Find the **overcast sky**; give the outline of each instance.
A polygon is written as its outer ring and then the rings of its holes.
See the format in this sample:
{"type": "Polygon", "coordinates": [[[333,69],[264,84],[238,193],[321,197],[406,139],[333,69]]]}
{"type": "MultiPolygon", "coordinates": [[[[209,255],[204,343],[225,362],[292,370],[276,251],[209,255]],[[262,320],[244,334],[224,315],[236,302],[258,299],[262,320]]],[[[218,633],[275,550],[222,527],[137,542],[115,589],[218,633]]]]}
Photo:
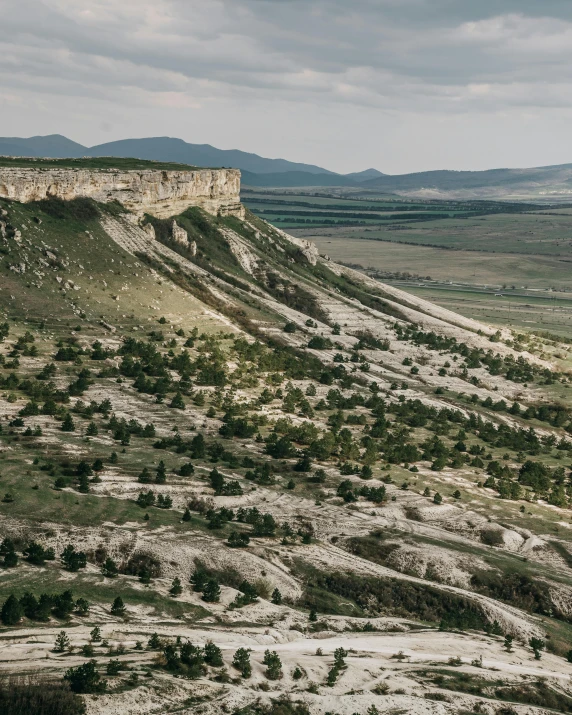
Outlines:
{"type": "Polygon", "coordinates": [[[190,141],[316,164],[346,173],[372,167],[391,174],[440,168],[480,169],[504,166],[532,166],[572,162],[572,0],[0,0],[0,136],[61,133],[88,146],[126,137],[173,136],[190,141]]]}

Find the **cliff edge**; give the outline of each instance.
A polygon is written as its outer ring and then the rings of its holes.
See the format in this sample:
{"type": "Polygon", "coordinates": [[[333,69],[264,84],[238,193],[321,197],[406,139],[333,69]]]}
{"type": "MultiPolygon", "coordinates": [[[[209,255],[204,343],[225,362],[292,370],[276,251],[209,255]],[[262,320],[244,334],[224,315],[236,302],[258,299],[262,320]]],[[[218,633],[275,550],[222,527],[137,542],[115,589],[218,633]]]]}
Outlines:
{"type": "Polygon", "coordinates": [[[148,213],[159,218],[168,218],[181,213],[191,206],[198,206],[214,215],[232,215],[244,219],[244,208],[240,202],[240,170],[233,169],[159,170],[155,169],[135,170],[106,169],[19,167],[0,167],[0,197],[26,203],[53,197],[69,200],[79,197],[88,197],[100,202],[118,201],[129,210],[140,215],[148,213]]]}

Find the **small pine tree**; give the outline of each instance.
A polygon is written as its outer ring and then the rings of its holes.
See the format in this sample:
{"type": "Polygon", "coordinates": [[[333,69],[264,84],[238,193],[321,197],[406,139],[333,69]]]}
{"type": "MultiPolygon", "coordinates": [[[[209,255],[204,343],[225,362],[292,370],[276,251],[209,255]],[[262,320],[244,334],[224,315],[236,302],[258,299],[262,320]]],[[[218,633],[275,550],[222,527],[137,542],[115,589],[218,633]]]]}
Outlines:
{"type": "Polygon", "coordinates": [[[263,664],[267,666],[266,673],[266,677],[270,680],[282,679],[282,663],[277,653],[266,650],[263,659],[263,664]]]}
{"type": "Polygon", "coordinates": [[[115,598],[115,599],[111,607],[111,614],[117,616],[123,617],[126,613],[126,608],[121,597],[119,596],[115,598]]]}
{"type": "Polygon", "coordinates": [[[189,509],[187,507],[182,517],[182,521],[187,522],[191,521],[191,513],[189,509]]]}
{"type": "Polygon", "coordinates": [[[162,645],[161,641],[158,634],[156,632],[151,635],[151,636],[148,641],[147,647],[150,649],[157,650],[161,649],[162,645]]]}
{"type": "Polygon", "coordinates": [[[453,493],[453,497],[456,499],[460,499],[461,497],[461,492],[458,490],[457,490],[453,493]]]}
{"type": "Polygon", "coordinates": [[[429,487],[425,487],[424,491],[423,492],[423,496],[428,497],[432,494],[431,493],[429,487]]]}
{"type": "Polygon", "coordinates": [[[317,613],[315,609],[311,609],[309,615],[309,621],[311,622],[315,622],[318,620],[317,615],[317,613]]]}
{"type": "Polygon", "coordinates": [[[96,423],[93,421],[91,421],[88,426],[86,430],[86,435],[89,436],[97,436],[98,434],[98,429],[96,423]]]}
{"type": "Polygon", "coordinates": [[[503,634],[502,629],[500,625],[497,620],[494,620],[491,630],[492,635],[502,636],[503,634]]]}
{"type": "Polygon", "coordinates": [[[180,392],[177,392],[173,398],[170,404],[170,407],[173,408],[184,410],[185,408],[185,404],[183,400],[182,396],[180,392]]]}
{"type": "Polygon", "coordinates": [[[162,459],[157,468],[155,482],[158,484],[166,484],[166,468],[162,459]]]}
{"type": "Polygon", "coordinates": [[[143,483],[151,483],[153,480],[152,476],[148,468],[144,467],[142,471],[138,476],[138,482],[143,483]]]}
{"type": "Polygon", "coordinates": [[[13,568],[17,566],[18,562],[18,554],[14,551],[10,551],[5,554],[2,564],[4,568],[13,568]]]}
{"type": "Polygon", "coordinates": [[[512,652],[512,647],[513,639],[512,635],[508,634],[505,637],[504,643],[504,647],[507,652],[512,652]]]}
{"type": "Polygon", "coordinates": [[[0,612],[0,619],[4,625],[11,626],[18,625],[24,614],[24,609],[16,597],[12,593],[4,603],[0,612]]]}
{"type": "Polygon", "coordinates": [[[303,672],[298,665],[297,665],[292,674],[292,678],[295,680],[300,680],[303,676],[303,672]]]}
{"type": "Polygon", "coordinates": [[[433,498],[433,502],[437,505],[439,505],[442,503],[443,499],[441,495],[437,492],[436,492],[433,498]]]}
{"type": "Polygon", "coordinates": [[[176,576],[173,581],[170,589],[169,592],[172,597],[176,597],[180,595],[183,591],[180,579],[176,576]]]}
{"type": "Polygon", "coordinates": [[[106,577],[111,578],[115,578],[118,574],[118,568],[116,562],[112,558],[108,557],[105,561],[101,568],[101,573],[106,577]]]}
{"type": "Polygon", "coordinates": [[[75,431],[75,424],[71,415],[71,413],[67,412],[65,417],[62,423],[61,430],[65,432],[71,432],[75,431]]]}
{"type": "Polygon", "coordinates": [[[219,667],[223,666],[222,652],[220,648],[211,641],[207,641],[204,647],[204,655],[203,655],[205,663],[213,667],[219,667]]]}
{"type": "Polygon", "coordinates": [[[86,616],[89,612],[90,605],[87,600],[83,598],[78,598],[75,603],[75,609],[77,614],[81,616],[86,616]]]}
{"type": "Polygon", "coordinates": [[[535,659],[541,659],[541,652],[545,647],[545,643],[543,640],[536,637],[532,637],[529,641],[529,644],[534,653],[535,659]]]}
{"type": "Polygon", "coordinates": [[[120,662],[118,659],[112,659],[107,663],[106,670],[106,674],[111,676],[118,675],[122,668],[121,660],[120,662]]]}
{"type": "Polygon", "coordinates": [[[341,647],[338,648],[334,650],[334,667],[339,670],[346,667],[345,660],[349,652],[341,647]]]}
{"type": "Polygon", "coordinates": [[[73,545],[69,544],[64,549],[60,557],[63,566],[68,570],[74,572],[86,567],[87,563],[87,557],[85,553],[76,551],[73,545]]]}
{"type": "Polygon", "coordinates": [[[244,678],[249,678],[252,673],[252,669],[250,659],[250,649],[240,648],[235,652],[232,663],[232,666],[241,672],[241,676],[244,678]]]}
{"type": "Polygon", "coordinates": [[[209,579],[206,583],[203,590],[202,600],[206,602],[219,602],[221,593],[219,585],[215,579],[209,579]]]}
{"type": "Polygon", "coordinates": [[[53,652],[62,653],[66,652],[70,645],[70,640],[65,631],[63,630],[56,636],[53,652]]]}
{"type": "Polygon", "coordinates": [[[195,592],[202,592],[207,582],[208,578],[206,574],[202,570],[197,569],[190,577],[190,582],[195,592]]]}
{"type": "Polygon", "coordinates": [[[333,666],[328,673],[327,679],[326,681],[326,685],[330,687],[333,687],[337,679],[339,674],[339,670],[334,666],[333,666]]]}
{"type": "Polygon", "coordinates": [[[90,637],[92,642],[101,642],[102,639],[100,627],[96,626],[97,627],[94,627],[90,633],[90,637]]]}
{"type": "Polygon", "coordinates": [[[273,592],[272,591],[271,601],[273,604],[280,605],[282,602],[282,595],[278,588],[275,588],[273,592]]]}
{"type": "Polygon", "coordinates": [[[139,580],[142,584],[147,585],[151,584],[151,573],[149,569],[145,567],[142,567],[139,572],[139,580]]]}

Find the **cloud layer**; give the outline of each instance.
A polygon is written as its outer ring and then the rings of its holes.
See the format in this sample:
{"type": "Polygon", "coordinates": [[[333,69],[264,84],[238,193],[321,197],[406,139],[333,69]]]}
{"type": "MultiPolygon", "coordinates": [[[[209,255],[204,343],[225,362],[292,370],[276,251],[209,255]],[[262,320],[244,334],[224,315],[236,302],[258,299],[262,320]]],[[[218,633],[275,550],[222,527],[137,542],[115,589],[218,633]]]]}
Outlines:
{"type": "Polygon", "coordinates": [[[121,0],[3,0],[0,42],[0,134],[23,135],[58,132],[88,144],[131,136],[164,135],[320,164],[345,172],[372,165],[393,173],[431,168],[483,168],[491,166],[560,163],[572,160],[568,126],[572,108],[572,4],[567,0],[401,0],[121,0]]]}

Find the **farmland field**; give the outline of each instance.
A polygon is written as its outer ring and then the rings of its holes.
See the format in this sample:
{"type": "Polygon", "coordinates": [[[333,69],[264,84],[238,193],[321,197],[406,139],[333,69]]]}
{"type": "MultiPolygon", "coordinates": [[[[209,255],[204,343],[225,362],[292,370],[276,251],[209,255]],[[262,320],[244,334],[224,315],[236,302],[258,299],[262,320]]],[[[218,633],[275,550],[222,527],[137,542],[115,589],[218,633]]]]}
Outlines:
{"type": "Polygon", "coordinates": [[[486,322],[532,330],[547,330],[561,335],[572,336],[572,208],[482,201],[461,202],[409,201],[381,195],[319,195],[266,192],[245,195],[245,200],[251,209],[271,222],[296,236],[314,241],[322,254],[357,268],[447,308],[486,322]]]}

